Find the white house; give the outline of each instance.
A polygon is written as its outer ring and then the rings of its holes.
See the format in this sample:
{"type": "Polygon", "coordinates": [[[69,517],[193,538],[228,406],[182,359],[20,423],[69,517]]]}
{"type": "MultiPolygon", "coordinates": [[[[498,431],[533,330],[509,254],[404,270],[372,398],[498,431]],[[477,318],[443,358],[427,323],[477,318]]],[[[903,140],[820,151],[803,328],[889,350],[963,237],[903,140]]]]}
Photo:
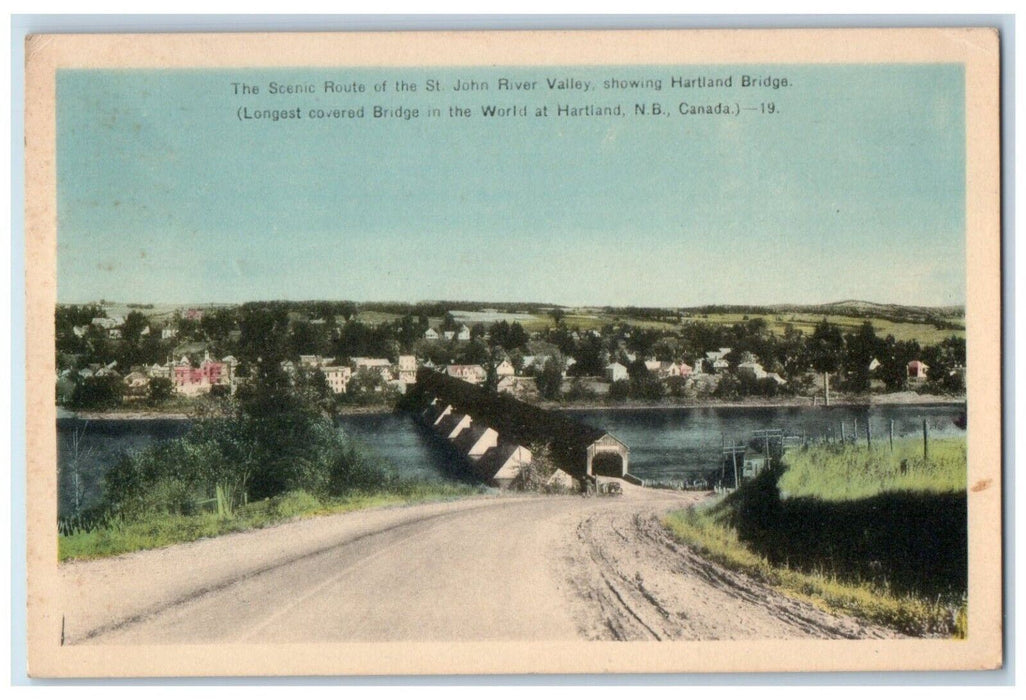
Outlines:
{"type": "Polygon", "coordinates": [[[308,369],[313,369],[325,367],[334,363],[334,358],[315,355],[299,355],[299,366],[308,369]]]}
{"type": "Polygon", "coordinates": [[[504,360],[496,366],[496,373],[498,377],[515,376],[515,369],[512,363],[508,359],[504,360]]]}
{"type": "Polygon", "coordinates": [[[618,362],[614,362],[606,366],[605,370],[607,381],[614,382],[628,379],[628,372],[626,367],[618,362]]]}
{"type": "Polygon", "coordinates": [[[759,362],[749,361],[747,362],[738,363],[737,370],[739,374],[747,374],[757,380],[766,379],[767,373],[759,362]]]}
{"type": "Polygon", "coordinates": [[[465,325],[461,325],[457,333],[456,337],[458,341],[470,341],[470,329],[465,325]]]}
{"type": "Polygon", "coordinates": [[[439,339],[439,335],[437,331],[433,328],[429,328],[425,331],[423,336],[425,340],[429,340],[433,341],[439,339]]]}
{"type": "Polygon", "coordinates": [[[927,379],[927,375],[929,368],[926,364],[919,360],[911,360],[907,366],[908,378],[912,380],[922,381],[927,379]]]}
{"type": "Polygon", "coordinates": [[[413,355],[401,355],[398,357],[397,370],[397,379],[407,384],[412,384],[416,383],[417,364],[417,358],[413,355]]]}
{"type": "Polygon", "coordinates": [[[346,393],[348,384],[352,377],[352,369],[347,366],[328,366],[321,369],[325,377],[327,384],[334,394],[339,394],[346,393]]]}
{"type": "Polygon", "coordinates": [[[449,376],[454,377],[473,384],[481,384],[487,379],[487,371],[480,365],[447,365],[446,372],[449,376]]]}

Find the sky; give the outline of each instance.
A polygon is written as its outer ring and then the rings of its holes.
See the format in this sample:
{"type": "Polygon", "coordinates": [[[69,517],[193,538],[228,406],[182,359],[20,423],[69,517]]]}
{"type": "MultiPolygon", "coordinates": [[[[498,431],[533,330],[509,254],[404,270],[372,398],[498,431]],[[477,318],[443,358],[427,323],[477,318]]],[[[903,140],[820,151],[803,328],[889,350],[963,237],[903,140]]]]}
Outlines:
{"type": "Polygon", "coordinates": [[[850,66],[685,66],[540,68],[204,70],[149,71],[65,70],[58,73],[58,300],[64,304],[106,300],[142,303],[193,303],[280,299],[537,301],[569,305],[811,304],[850,299],[921,305],[965,304],[965,174],[964,75],[961,65],[854,65],[850,66]],[[555,117],[560,105],[620,105],[626,116],[555,117]],[[730,88],[672,88],[672,76],[733,78],[730,88]],[[364,118],[310,119],[310,108],[360,108],[364,118]],[[483,118],[484,105],[526,105],[528,117],[483,118]],[[724,104],[739,115],[681,115],[680,106],[724,104]],[[604,80],[661,79],[660,88],[602,89],[604,80]],[[590,92],[547,89],[547,78],[591,81],[590,92]],[[740,87],[743,76],[788,78],[788,87],[740,87]],[[372,107],[419,109],[417,118],[372,118],[372,107]],[[316,94],[270,94],[270,83],[314,85],[316,94]],[[244,119],[245,113],[299,109],[301,119],[244,119]],[[323,93],[324,82],[364,84],[365,93],[323,93]],[[533,91],[498,90],[501,78],[537,84],[533,91]],[[488,90],[453,92],[456,79],[489,83],[488,90]],[[659,116],[635,116],[635,104],[660,104],[659,116]],[[232,82],[259,86],[260,94],[237,94],[232,82]],[[394,91],[398,79],[418,85],[416,93],[394,91]],[[449,117],[452,105],[470,108],[471,117],[449,117]],[[426,92],[427,80],[438,80],[442,90],[426,92]]]}

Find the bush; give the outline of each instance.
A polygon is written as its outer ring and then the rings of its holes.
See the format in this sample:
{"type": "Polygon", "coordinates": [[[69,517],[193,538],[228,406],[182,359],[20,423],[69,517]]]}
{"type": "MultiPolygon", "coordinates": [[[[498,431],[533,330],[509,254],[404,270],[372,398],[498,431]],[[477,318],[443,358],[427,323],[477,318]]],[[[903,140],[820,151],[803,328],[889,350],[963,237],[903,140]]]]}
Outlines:
{"type": "Polygon", "coordinates": [[[610,400],[619,402],[626,401],[630,394],[630,382],[627,380],[618,380],[611,384],[608,396],[610,400]]]}

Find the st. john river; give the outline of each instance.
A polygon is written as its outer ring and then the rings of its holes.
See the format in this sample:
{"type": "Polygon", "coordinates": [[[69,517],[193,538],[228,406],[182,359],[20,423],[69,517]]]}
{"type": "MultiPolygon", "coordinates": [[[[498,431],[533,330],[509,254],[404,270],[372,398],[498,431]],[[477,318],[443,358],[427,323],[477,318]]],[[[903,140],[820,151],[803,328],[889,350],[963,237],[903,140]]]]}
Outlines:
{"type": "MultiPolygon", "coordinates": [[[[965,436],[965,405],[897,405],[872,407],[727,407],[571,410],[566,412],[579,420],[610,432],[630,447],[630,472],[639,478],[663,482],[677,482],[703,476],[718,468],[722,441],[746,441],[756,429],[776,428],[812,439],[839,438],[843,422],[848,437],[857,422],[860,440],[864,443],[867,418],[876,444],[885,445],[892,420],[896,438],[921,434],[923,419],[927,422],[931,437],[965,436]]],[[[82,420],[75,418],[58,419],[59,512],[69,514],[94,502],[101,496],[103,472],[125,451],[141,449],[155,441],[181,436],[190,429],[187,421],[160,419],[136,420],[82,420]]],[[[378,453],[404,477],[473,481],[442,442],[406,414],[345,415],[337,420],[340,429],[378,453]]]]}

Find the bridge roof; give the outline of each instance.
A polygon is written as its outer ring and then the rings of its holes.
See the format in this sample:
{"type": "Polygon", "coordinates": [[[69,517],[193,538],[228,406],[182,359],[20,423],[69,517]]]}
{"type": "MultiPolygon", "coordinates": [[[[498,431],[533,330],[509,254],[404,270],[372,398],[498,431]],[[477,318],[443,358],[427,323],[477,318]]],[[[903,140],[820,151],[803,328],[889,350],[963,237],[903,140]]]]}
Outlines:
{"type": "Polygon", "coordinates": [[[518,400],[506,394],[499,394],[476,385],[429,370],[421,369],[418,373],[416,388],[423,395],[435,397],[453,406],[455,411],[470,414],[478,424],[483,423],[497,431],[503,440],[511,440],[527,447],[540,444],[548,445],[561,465],[574,476],[580,477],[586,472],[587,448],[608,433],[603,430],[589,426],[562,414],[546,410],[518,400]]]}

